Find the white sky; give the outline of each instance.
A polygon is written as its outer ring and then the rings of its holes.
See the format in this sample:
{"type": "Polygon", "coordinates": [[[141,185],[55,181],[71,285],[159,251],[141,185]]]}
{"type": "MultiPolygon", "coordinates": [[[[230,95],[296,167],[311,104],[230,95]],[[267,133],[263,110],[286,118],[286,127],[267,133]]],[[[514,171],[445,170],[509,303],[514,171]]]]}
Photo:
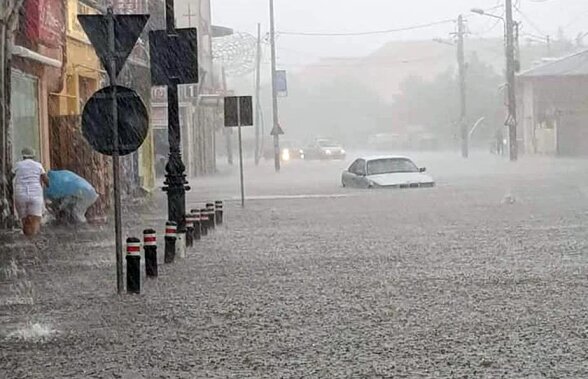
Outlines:
{"type": "MultiPolygon", "coordinates": [[[[277,31],[327,32],[358,32],[396,28],[455,18],[461,13],[468,17],[469,28],[474,36],[497,37],[502,34],[502,26],[493,19],[473,14],[469,10],[474,7],[487,9],[503,4],[503,0],[275,0],[277,31]]],[[[319,57],[346,56],[364,56],[391,40],[447,38],[449,33],[454,31],[455,26],[450,23],[429,28],[382,35],[354,37],[322,37],[278,36],[278,58],[281,66],[298,65],[315,60],[319,57]]],[[[588,32],[588,0],[513,0],[524,14],[515,13],[515,18],[523,23],[523,33],[556,35],[559,27],[563,27],[568,37],[574,37],[580,32],[588,32]]],[[[231,27],[237,30],[256,34],[256,24],[261,21],[263,34],[269,31],[269,0],[212,0],[213,24],[231,27]]],[[[493,11],[502,16],[503,8],[493,11]]]]}

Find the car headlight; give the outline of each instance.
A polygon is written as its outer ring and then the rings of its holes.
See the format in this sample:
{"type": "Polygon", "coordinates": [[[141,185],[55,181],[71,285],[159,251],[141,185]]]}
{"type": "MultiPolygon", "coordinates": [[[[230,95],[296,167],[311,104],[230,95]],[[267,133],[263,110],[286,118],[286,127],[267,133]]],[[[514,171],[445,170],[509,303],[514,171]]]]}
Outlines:
{"type": "Polygon", "coordinates": [[[290,153],[288,149],[284,149],[282,153],[282,160],[286,161],[290,160],[290,153]]]}
{"type": "Polygon", "coordinates": [[[330,150],[326,150],[325,153],[327,155],[332,155],[332,151],[330,150]]]}
{"type": "Polygon", "coordinates": [[[346,154],[346,151],[343,149],[341,149],[341,154],[346,154]]]}

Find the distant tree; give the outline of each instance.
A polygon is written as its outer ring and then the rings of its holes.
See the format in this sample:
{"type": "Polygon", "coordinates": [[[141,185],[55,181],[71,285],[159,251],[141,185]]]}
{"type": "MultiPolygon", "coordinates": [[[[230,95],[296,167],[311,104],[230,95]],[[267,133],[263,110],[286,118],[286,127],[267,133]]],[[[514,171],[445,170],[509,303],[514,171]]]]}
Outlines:
{"type": "MultiPolygon", "coordinates": [[[[458,123],[460,110],[458,81],[453,69],[449,70],[428,81],[418,77],[408,77],[400,84],[400,92],[396,97],[392,108],[398,124],[406,126],[420,126],[437,137],[441,142],[454,143],[459,134],[458,123]]],[[[467,114],[467,121],[470,126],[481,117],[485,117],[487,127],[479,129],[474,137],[474,141],[481,141],[486,139],[494,133],[495,128],[502,125],[504,112],[503,101],[503,95],[500,88],[504,80],[494,70],[491,66],[481,62],[476,54],[472,54],[468,59],[466,84],[467,114]]]]}
{"type": "Polygon", "coordinates": [[[347,77],[340,77],[330,80],[316,83],[307,81],[300,77],[295,77],[290,80],[288,98],[280,102],[280,117],[283,125],[289,130],[289,135],[299,139],[309,140],[319,136],[333,138],[348,144],[361,143],[366,141],[369,134],[373,133],[383,128],[391,122],[390,105],[385,103],[377,94],[355,79],[347,77]]]}

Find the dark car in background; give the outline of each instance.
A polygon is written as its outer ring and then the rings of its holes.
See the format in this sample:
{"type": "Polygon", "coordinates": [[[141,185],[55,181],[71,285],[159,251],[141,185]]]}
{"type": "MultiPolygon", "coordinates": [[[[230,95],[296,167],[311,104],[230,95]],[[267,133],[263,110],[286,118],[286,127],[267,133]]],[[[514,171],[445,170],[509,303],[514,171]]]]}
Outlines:
{"type": "Polygon", "coordinates": [[[326,139],[318,139],[304,149],[304,155],[305,159],[310,160],[331,160],[329,159],[338,160],[344,160],[346,157],[346,152],[342,145],[332,140],[326,139]]]}

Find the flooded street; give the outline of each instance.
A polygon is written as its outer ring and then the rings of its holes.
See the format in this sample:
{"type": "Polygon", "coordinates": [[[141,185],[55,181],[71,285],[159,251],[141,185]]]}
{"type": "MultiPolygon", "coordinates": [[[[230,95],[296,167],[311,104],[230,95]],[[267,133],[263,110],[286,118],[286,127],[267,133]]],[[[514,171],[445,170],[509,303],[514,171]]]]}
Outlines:
{"type": "MultiPolygon", "coordinates": [[[[475,155],[469,162],[449,155],[427,154],[413,157],[437,180],[436,188],[409,190],[351,190],[340,187],[340,173],[347,163],[292,161],[274,178],[271,164],[246,165],[246,209],[239,208],[238,170],[222,166],[218,177],[193,180],[188,205],[215,199],[225,199],[225,225],[187,251],[187,260],[161,266],[158,280],[144,280],[141,296],[116,296],[112,231],[47,230],[35,244],[12,237],[10,258],[2,264],[1,283],[0,378],[88,377],[103,378],[148,378],[407,377],[588,377],[584,354],[588,346],[585,305],[588,240],[588,181],[586,160],[523,158],[516,166],[486,154],[475,155]]],[[[143,228],[154,227],[159,231],[159,258],[163,260],[164,195],[157,190],[154,201],[139,213],[125,213],[125,222],[137,237],[143,228]]]]}

